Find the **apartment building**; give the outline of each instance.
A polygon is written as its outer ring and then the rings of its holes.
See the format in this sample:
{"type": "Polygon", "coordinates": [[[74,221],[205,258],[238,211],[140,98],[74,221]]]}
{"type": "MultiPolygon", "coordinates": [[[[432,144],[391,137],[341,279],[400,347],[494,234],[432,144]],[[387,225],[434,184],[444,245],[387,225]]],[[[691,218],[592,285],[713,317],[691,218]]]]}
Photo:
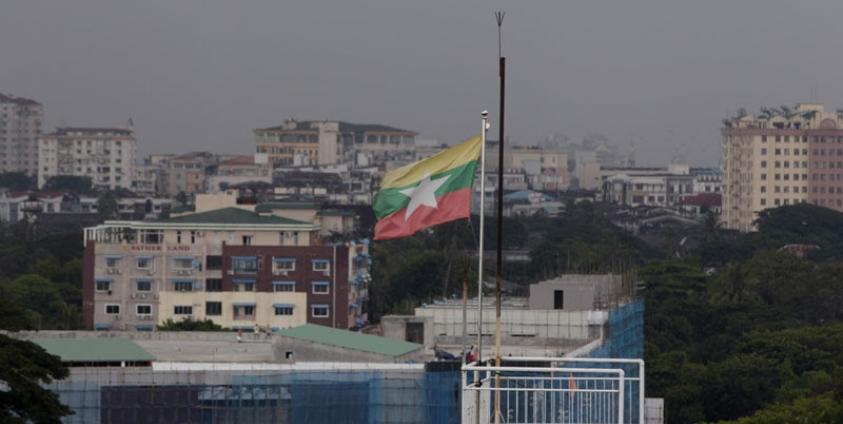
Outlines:
{"type": "Polygon", "coordinates": [[[346,164],[363,167],[395,160],[411,160],[415,147],[415,132],[378,124],[358,124],[339,121],[299,121],[288,119],[282,125],[254,130],[257,152],[267,154],[271,162],[277,167],[336,164],[346,164]]]}
{"type": "MultiPolygon", "coordinates": [[[[569,183],[568,162],[568,153],[562,150],[532,146],[507,146],[504,155],[503,166],[506,173],[523,175],[526,186],[511,187],[505,183],[505,187],[509,190],[521,190],[525,189],[540,190],[560,190],[567,189],[569,183]]],[[[498,163],[498,157],[497,142],[492,142],[487,148],[487,173],[492,173],[496,171],[498,163]]]]}
{"type": "Polygon", "coordinates": [[[267,154],[255,154],[253,155],[238,155],[220,161],[216,167],[215,172],[207,177],[206,184],[206,191],[209,193],[218,193],[223,191],[227,188],[241,184],[259,182],[270,184],[273,179],[273,169],[267,154]]]}
{"type": "Polygon", "coordinates": [[[41,104],[33,100],[0,93],[0,172],[21,172],[31,176],[36,176],[38,167],[38,140],[40,136],[44,110],[41,104]]]}
{"type": "Polygon", "coordinates": [[[721,221],[726,228],[744,231],[752,231],[759,212],[765,209],[785,205],[808,202],[838,210],[843,210],[843,114],[839,111],[830,113],[820,104],[799,103],[793,108],[763,108],[757,117],[743,112],[732,118],[724,120],[722,131],[722,210],[721,221]]]}
{"type": "Polygon", "coordinates": [[[38,141],[38,186],[43,187],[50,178],[56,176],[70,176],[91,177],[93,187],[113,189],[120,188],[131,189],[135,173],[134,168],[136,153],[136,140],[132,128],[100,127],[59,127],[55,132],[43,135],[38,141]]]}
{"type": "Polygon", "coordinates": [[[86,327],[97,330],[151,330],[167,320],[209,319],[226,328],[255,330],[256,326],[265,330],[289,327],[309,323],[345,328],[365,322],[364,314],[349,314],[350,305],[359,299],[367,299],[366,285],[355,285],[352,294],[348,282],[361,274],[360,281],[367,284],[367,269],[350,265],[364,251],[344,245],[318,245],[318,225],[280,217],[260,215],[252,211],[230,207],[153,221],[107,221],[103,224],[85,229],[85,248],[83,260],[83,314],[86,327]]]}
{"type": "Polygon", "coordinates": [[[193,194],[206,192],[208,176],[213,174],[220,161],[219,157],[209,152],[190,152],[179,155],[170,155],[150,157],[149,162],[158,166],[157,175],[157,189],[159,195],[173,197],[180,193],[193,194]]]}

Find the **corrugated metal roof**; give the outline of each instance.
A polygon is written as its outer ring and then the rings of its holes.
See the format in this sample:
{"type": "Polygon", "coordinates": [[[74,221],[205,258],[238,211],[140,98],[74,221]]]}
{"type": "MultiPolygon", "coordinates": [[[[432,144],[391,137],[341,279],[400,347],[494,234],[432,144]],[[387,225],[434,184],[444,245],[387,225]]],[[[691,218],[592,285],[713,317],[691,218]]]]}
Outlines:
{"type": "Polygon", "coordinates": [[[390,356],[400,356],[422,348],[423,345],[345,330],[341,330],[319,325],[306,324],[297,327],[276,331],[279,335],[322,344],[390,356]]]}
{"type": "Polygon", "coordinates": [[[36,339],[32,341],[52,354],[60,357],[63,362],[101,362],[124,361],[152,361],[156,358],[131,340],[122,338],[54,338],[50,339],[36,339]]]}

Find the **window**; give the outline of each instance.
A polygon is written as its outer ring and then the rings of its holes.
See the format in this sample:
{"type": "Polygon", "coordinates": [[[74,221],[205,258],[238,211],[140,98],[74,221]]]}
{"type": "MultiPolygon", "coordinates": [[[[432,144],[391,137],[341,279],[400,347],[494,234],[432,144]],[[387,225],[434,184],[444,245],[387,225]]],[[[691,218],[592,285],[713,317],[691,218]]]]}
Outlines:
{"type": "Polygon", "coordinates": [[[760,166],[763,167],[767,167],[767,161],[761,161],[760,166]]]}
{"type": "Polygon", "coordinates": [[[763,181],[766,181],[767,179],[767,174],[763,173],[760,175],[760,179],[763,181]]]}
{"type": "Polygon", "coordinates": [[[174,291],[181,292],[191,292],[193,289],[193,281],[185,280],[178,280],[173,282],[173,287],[174,291]]]}
{"type": "Polygon", "coordinates": [[[105,257],[106,267],[107,267],[111,268],[119,266],[121,258],[122,257],[116,256],[107,256],[105,257]]]}
{"type": "Polygon", "coordinates": [[[221,292],[222,290],[222,279],[206,279],[206,291],[209,292],[221,292]]]}
{"type": "Polygon", "coordinates": [[[179,269],[192,269],[193,265],[193,258],[189,257],[177,257],[173,259],[173,264],[174,268],[179,269]]]}
{"type": "Polygon", "coordinates": [[[763,198],[759,200],[761,201],[760,202],[761,206],[766,206],[766,200],[767,199],[763,198]]]}
{"type": "Polygon", "coordinates": [[[182,233],[181,231],[177,231],[176,234],[176,242],[177,244],[181,244],[182,242],[182,233]]]}
{"type": "Polygon", "coordinates": [[[140,316],[152,315],[152,306],[148,304],[139,304],[137,305],[136,306],[136,314],[140,316]]]}
{"type": "Polygon", "coordinates": [[[761,186],[760,188],[760,192],[762,193],[766,193],[766,186],[761,186]]]}
{"type": "Polygon", "coordinates": [[[234,305],[234,320],[241,319],[239,320],[246,319],[254,319],[255,313],[255,304],[247,304],[245,305],[234,305]]]}
{"type": "Polygon", "coordinates": [[[222,302],[206,302],[205,309],[206,315],[213,316],[218,316],[222,315],[222,302]]]}
{"type": "Polygon", "coordinates": [[[258,269],[258,261],[256,256],[236,256],[232,258],[232,268],[235,273],[257,273],[258,269]]]}
{"type": "Polygon", "coordinates": [[[274,305],[274,312],[276,316],[289,316],[293,315],[293,305],[274,305]]]}
{"type": "Polygon", "coordinates": [[[222,256],[218,255],[207,255],[206,258],[206,269],[211,270],[218,270],[222,269],[223,263],[222,256]]]}
{"type": "Polygon", "coordinates": [[[312,285],[312,293],[315,294],[328,294],[330,291],[330,282],[321,281],[319,282],[313,282],[312,285]]]}
{"type": "Polygon", "coordinates": [[[140,269],[145,269],[147,270],[152,269],[153,265],[153,257],[143,256],[145,257],[137,257],[136,262],[137,268],[140,269]]]}
{"type": "Polygon", "coordinates": [[[253,245],[252,244],[252,236],[250,235],[246,235],[242,236],[242,245],[247,246],[253,245]]]}
{"type": "Polygon", "coordinates": [[[322,271],[327,273],[330,272],[330,261],[325,259],[314,259],[312,262],[313,267],[313,271],[322,271]]]}
{"type": "Polygon", "coordinates": [[[329,317],[329,306],[322,304],[316,304],[311,306],[311,311],[312,317],[317,318],[324,318],[329,317]]]}
{"type": "Polygon", "coordinates": [[[273,258],[273,272],[280,272],[284,271],[289,272],[295,271],[296,262],[296,258],[273,258]]]}
{"type": "Polygon", "coordinates": [[[95,283],[96,285],[96,291],[99,292],[107,292],[111,291],[111,280],[109,279],[97,279],[95,283]]]}
{"type": "Polygon", "coordinates": [[[109,315],[115,315],[120,313],[120,305],[118,304],[106,304],[105,307],[105,313],[109,315]]]}
{"type": "Polygon", "coordinates": [[[295,292],[296,283],[295,281],[273,281],[273,292],[295,292]]]}
{"type": "Polygon", "coordinates": [[[761,155],[767,155],[767,150],[766,148],[762,148],[761,151],[761,155]]]}
{"type": "Polygon", "coordinates": [[[554,296],[553,300],[554,304],[554,309],[556,310],[560,310],[564,309],[564,290],[554,290],[554,296]]]}
{"type": "Polygon", "coordinates": [[[148,292],[152,290],[152,280],[137,280],[135,284],[136,288],[136,291],[141,292],[148,292]]]}
{"type": "Polygon", "coordinates": [[[233,281],[234,287],[234,291],[241,292],[251,292],[255,291],[255,280],[243,279],[234,279],[233,281]]]}
{"type": "Polygon", "coordinates": [[[174,314],[177,315],[192,315],[192,306],[186,305],[177,305],[175,306],[174,307],[174,314]]]}

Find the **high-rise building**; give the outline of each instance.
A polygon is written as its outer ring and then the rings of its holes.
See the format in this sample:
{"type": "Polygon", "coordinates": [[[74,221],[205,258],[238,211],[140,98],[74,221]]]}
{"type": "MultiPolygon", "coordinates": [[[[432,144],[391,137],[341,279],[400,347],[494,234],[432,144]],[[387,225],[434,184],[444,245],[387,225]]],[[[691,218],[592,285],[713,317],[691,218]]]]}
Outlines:
{"type": "Polygon", "coordinates": [[[759,212],[768,208],[807,202],[843,211],[843,112],[826,112],[823,105],[802,103],[792,108],[763,108],[758,116],[748,115],[743,111],[733,118],[725,120],[722,132],[722,165],[723,197],[721,221],[726,228],[744,231],[752,231],[759,212]]]}
{"type": "Polygon", "coordinates": [[[38,140],[41,130],[43,115],[43,106],[34,100],[6,95],[0,93],[0,172],[21,172],[34,177],[37,173],[38,159],[38,140]]]}
{"type": "Polygon", "coordinates": [[[134,170],[136,154],[136,142],[132,128],[90,127],[59,127],[55,132],[41,136],[38,146],[38,186],[43,187],[50,178],[57,176],[70,176],[91,177],[93,187],[113,189],[120,188],[131,189],[135,177],[134,170]]]}
{"type": "Polygon", "coordinates": [[[353,166],[370,166],[392,161],[412,160],[415,147],[415,132],[378,124],[357,124],[339,121],[298,121],[290,119],[278,126],[254,130],[258,153],[267,154],[271,162],[277,167],[337,164],[347,164],[353,166]]]}
{"type": "Polygon", "coordinates": [[[322,245],[317,224],[251,211],[236,206],[151,221],[107,221],[103,224],[85,229],[85,248],[83,260],[83,317],[86,328],[100,330],[151,330],[169,320],[211,320],[228,329],[253,330],[257,327],[268,330],[310,323],[340,328],[359,327],[368,323],[364,307],[367,298],[368,270],[368,243],[322,245]]]}

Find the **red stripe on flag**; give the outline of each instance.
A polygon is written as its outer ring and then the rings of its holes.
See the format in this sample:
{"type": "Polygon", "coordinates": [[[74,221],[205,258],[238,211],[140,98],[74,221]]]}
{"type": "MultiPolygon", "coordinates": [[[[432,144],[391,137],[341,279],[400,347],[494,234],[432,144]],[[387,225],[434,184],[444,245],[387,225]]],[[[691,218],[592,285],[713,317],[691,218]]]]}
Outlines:
{"type": "Polygon", "coordinates": [[[465,188],[444,194],[437,198],[437,208],[422,205],[417,208],[409,218],[405,221],[406,208],[399,210],[377,222],[375,229],[375,240],[385,240],[410,236],[423,229],[440,224],[463,218],[470,218],[471,210],[472,188],[465,188]]]}

